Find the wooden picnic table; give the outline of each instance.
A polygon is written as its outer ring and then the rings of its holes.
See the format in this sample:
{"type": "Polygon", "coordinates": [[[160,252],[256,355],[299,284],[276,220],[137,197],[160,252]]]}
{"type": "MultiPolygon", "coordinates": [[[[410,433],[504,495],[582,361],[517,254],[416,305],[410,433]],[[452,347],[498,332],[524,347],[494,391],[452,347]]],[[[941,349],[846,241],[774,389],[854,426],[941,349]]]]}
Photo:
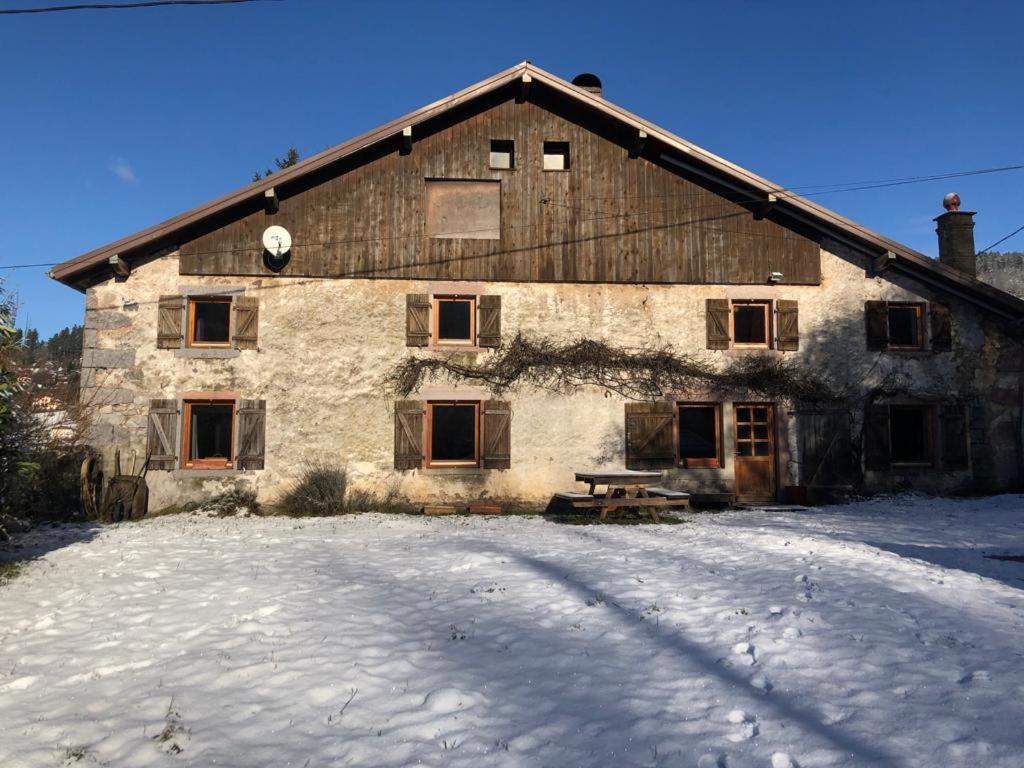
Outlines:
{"type": "MultiPolygon", "coordinates": [[[[569,499],[574,507],[600,509],[600,520],[605,521],[609,512],[622,508],[647,508],[654,522],[661,522],[657,512],[658,507],[687,505],[689,500],[688,494],[655,487],[662,478],[662,472],[650,471],[616,470],[617,471],[575,472],[575,481],[589,483],[589,492],[575,500],[569,499]],[[598,486],[606,486],[604,495],[594,493],[598,486]]],[[[562,494],[564,498],[571,494],[562,494]]]]}

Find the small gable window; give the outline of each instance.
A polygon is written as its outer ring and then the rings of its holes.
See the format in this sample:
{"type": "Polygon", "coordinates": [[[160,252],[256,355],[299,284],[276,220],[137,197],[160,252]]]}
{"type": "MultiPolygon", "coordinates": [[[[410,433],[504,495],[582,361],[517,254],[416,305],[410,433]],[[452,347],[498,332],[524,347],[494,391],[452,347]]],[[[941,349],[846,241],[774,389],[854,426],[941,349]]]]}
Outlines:
{"type": "Polygon", "coordinates": [[[435,321],[434,330],[434,343],[441,345],[464,345],[471,346],[476,343],[475,319],[476,313],[476,297],[447,296],[449,297],[435,297],[433,301],[433,312],[435,321]]]}
{"type": "Polygon", "coordinates": [[[543,170],[548,171],[557,171],[568,170],[570,166],[569,146],[569,142],[553,141],[545,141],[543,144],[543,170]]]}
{"type": "Polygon", "coordinates": [[[514,169],[515,165],[514,148],[514,141],[510,140],[491,140],[490,146],[489,165],[491,169],[506,170],[514,169]]]}
{"type": "Polygon", "coordinates": [[[916,303],[901,304],[891,303],[888,306],[888,339],[889,347],[900,349],[923,349],[923,305],[916,303]]]}
{"type": "Polygon", "coordinates": [[[189,299],[188,316],[188,347],[230,347],[230,324],[232,303],[230,297],[198,297],[189,299]]]}
{"type": "Polygon", "coordinates": [[[733,301],[732,306],[732,333],[733,345],[739,347],[769,347],[771,338],[770,317],[770,302],[764,301],[733,301]]]}

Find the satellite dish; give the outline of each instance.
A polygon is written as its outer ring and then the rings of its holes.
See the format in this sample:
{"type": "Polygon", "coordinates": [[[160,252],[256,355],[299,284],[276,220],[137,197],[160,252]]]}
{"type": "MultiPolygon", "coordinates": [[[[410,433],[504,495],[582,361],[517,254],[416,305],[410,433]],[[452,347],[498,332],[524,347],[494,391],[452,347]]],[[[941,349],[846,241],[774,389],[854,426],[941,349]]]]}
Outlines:
{"type": "Polygon", "coordinates": [[[290,250],[292,242],[290,233],[283,227],[279,225],[272,225],[265,230],[262,236],[262,244],[267,251],[274,256],[279,257],[286,253],[290,250]]]}

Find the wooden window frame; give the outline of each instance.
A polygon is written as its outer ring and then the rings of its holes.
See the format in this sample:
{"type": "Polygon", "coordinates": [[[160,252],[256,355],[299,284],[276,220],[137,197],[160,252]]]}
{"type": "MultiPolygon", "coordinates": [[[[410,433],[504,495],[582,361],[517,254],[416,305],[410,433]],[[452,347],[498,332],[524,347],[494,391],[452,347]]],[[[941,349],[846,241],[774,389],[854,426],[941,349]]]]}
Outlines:
{"type": "Polygon", "coordinates": [[[455,347],[476,347],[478,342],[477,335],[477,313],[478,295],[462,294],[458,295],[449,294],[431,296],[431,342],[433,346],[446,348],[455,347]],[[440,303],[454,301],[470,303],[470,333],[468,339],[442,339],[439,335],[440,303]]]}
{"type": "Polygon", "coordinates": [[[773,301],[765,299],[744,299],[742,300],[730,300],[729,323],[729,333],[732,347],[738,349],[774,349],[773,301]],[[756,343],[742,342],[736,342],[735,321],[735,310],[737,306],[742,307],[761,306],[764,314],[765,341],[756,343]]]}
{"type": "Polygon", "coordinates": [[[207,399],[191,398],[182,401],[182,415],[181,468],[190,470],[211,469],[232,469],[235,464],[237,417],[238,401],[213,398],[207,399]],[[203,459],[193,460],[189,459],[190,453],[192,412],[195,405],[203,406],[216,405],[231,405],[231,428],[229,458],[225,460],[215,459],[203,459]]]}
{"type": "Polygon", "coordinates": [[[186,323],[187,321],[186,344],[187,348],[214,349],[228,349],[232,347],[233,297],[229,296],[214,296],[198,295],[187,297],[186,323]],[[224,342],[200,342],[195,340],[195,308],[197,304],[214,304],[227,304],[229,308],[228,321],[228,339],[224,342]]]}
{"type": "Polygon", "coordinates": [[[482,443],[481,436],[481,419],[482,401],[476,400],[431,400],[425,402],[424,429],[424,442],[423,451],[425,468],[480,468],[482,464],[481,459],[482,443]],[[434,414],[434,406],[452,406],[454,405],[471,405],[474,409],[474,461],[466,461],[434,460],[432,456],[432,445],[434,414]]]}
{"type": "Polygon", "coordinates": [[[544,140],[542,144],[542,171],[556,173],[569,171],[571,167],[571,149],[570,142],[566,140],[544,140]],[[549,155],[553,156],[557,155],[563,157],[564,163],[563,168],[547,168],[544,161],[549,155]],[[549,144],[558,147],[558,151],[547,151],[549,144]]]}
{"type": "Polygon", "coordinates": [[[923,302],[887,302],[886,307],[887,334],[890,340],[887,346],[888,351],[922,351],[926,349],[924,319],[927,305],[923,302]],[[918,343],[914,345],[901,345],[892,343],[889,322],[889,313],[894,309],[911,309],[915,310],[918,343]]]}
{"type": "Polygon", "coordinates": [[[896,403],[888,406],[889,454],[889,463],[891,468],[926,468],[935,467],[937,463],[938,448],[936,438],[937,432],[936,427],[937,409],[931,404],[896,403]],[[922,461],[900,461],[893,458],[892,412],[895,410],[923,410],[925,415],[925,423],[926,445],[929,459],[922,461]]]}
{"type": "Polygon", "coordinates": [[[673,424],[673,434],[676,465],[685,468],[720,468],[724,467],[723,434],[723,413],[722,404],[717,402],[680,401],[676,403],[673,424]],[[681,433],[681,411],[685,408],[713,408],[715,413],[715,444],[717,456],[713,458],[687,458],[682,456],[680,443],[681,433]]]}
{"type": "Polygon", "coordinates": [[[491,139],[489,147],[489,170],[510,171],[516,169],[515,142],[513,139],[491,139]],[[509,156],[509,166],[498,166],[493,164],[492,156],[495,154],[503,154],[507,152],[509,156]],[[495,150],[495,145],[502,146],[508,146],[507,150],[501,149],[495,150]]]}

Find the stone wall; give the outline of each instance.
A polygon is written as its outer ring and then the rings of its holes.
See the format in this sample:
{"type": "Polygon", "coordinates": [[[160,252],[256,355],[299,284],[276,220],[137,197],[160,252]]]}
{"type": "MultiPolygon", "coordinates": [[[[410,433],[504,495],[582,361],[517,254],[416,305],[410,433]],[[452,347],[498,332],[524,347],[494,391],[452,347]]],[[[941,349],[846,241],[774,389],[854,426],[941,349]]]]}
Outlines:
{"type": "Polygon", "coordinates": [[[1024,252],[1009,252],[1003,253],[991,252],[978,255],[977,260],[977,277],[981,280],[1024,299],[1024,252]]]}
{"type": "MultiPolygon", "coordinates": [[[[88,289],[82,398],[93,410],[92,443],[109,458],[114,450],[145,452],[149,399],[177,397],[183,391],[230,390],[267,403],[265,470],[223,474],[150,471],[151,508],[194,499],[242,482],[254,486],[264,500],[272,500],[294,477],[305,461],[326,460],[347,464],[355,485],[379,492],[392,489],[413,500],[492,498],[544,502],[553,491],[573,487],[573,471],[624,466],[624,410],[622,398],[592,388],[568,396],[524,388],[505,397],[512,403],[512,469],[505,471],[431,470],[393,471],[393,402],[382,386],[383,375],[407,354],[443,354],[405,347],[405,294],[430,291],[432,282],[402,280],[313,280],[294,278],[203,278],[179,276],[176,253],[136,266],[127,281],[110,280],[88,289]],[[242,351],[233,359],[201,359],[156,347],[157,297],[199,284],[243,289],[260,300],[259,349],[242,351]]],[[[737,286],[490,283],[482,288],[502,296],[502,333],[602,339],[619,346],[665,345],[723,360],[749,351],[705,351],[705,298],[785,298],[799,301],[801,348],[792,354],[849,387],[855,398],[879,388],[903,388],[940,397],[956,393],[976,403],[973,425],[982,443],[999,440],[985,482],[1001,487],[1017,480],[1020,466],[1020,353],[970,305],[940,296],[902,276],[871,277],[864,260],[831,243],[823,253],[821,286],[737,286]],[[868,299],[913,300],[938,298],[952,306],[955,353],[896,355],[866,350],[863,303],[868,299]]],[[[727,488],[733,480],[730,402],[748,399],[742,392],[725,397],[725,466],[721,469],[677,470],[669,480],[691,488],[727,488]]],[[[972,473],[943,473],[930,469],[905,477],[868,474],[869,489],[909,484],[927,491],[960,488],[972,483],[972,473]]],[[[800,461],[793,417],[779,407],[782,485],[797,484],[800,461]]],[[[473,397],[487,393],[438,383],[420,395],[473,397]]],[[[708,393],[679,393],[681,397],[704,397],[708,393]]]]}

